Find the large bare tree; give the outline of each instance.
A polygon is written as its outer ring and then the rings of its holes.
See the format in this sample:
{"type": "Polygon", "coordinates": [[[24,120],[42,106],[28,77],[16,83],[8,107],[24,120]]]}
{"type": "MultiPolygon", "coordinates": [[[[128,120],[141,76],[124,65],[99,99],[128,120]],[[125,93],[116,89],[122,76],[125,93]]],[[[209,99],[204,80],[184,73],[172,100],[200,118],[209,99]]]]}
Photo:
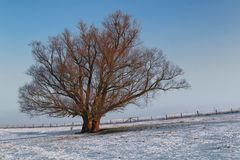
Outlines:
{"type": "Polygon", "coordinates": [[[19,100],[21,111],[33,116],[38,115],[48,115],[52,117],[78,116],[83,118],[82,132],[94,132],[98,131],[101,117],[109,112],[118,110],[123,108],[130,104],[137,104],[143,97],[148,98],[153,94],[174,89],[186,88],[190,86],[182,77],[183,73],[182,69],[168,61],[159,49],[143,47],[139,39],[139,26],[136,21],[127,14],[117,11],[106,18],[103,22],[101,28],[97,28],[93,25],[89,26],[82,22],[78,25],[79,33],[73,35],[67,29],[61,34],[55,37],[51,37],[47,43],[42,43],[36,40],[32,44],[32,51],[35,61],[35,65],[31,66],[27,74],[32,77],[32,81],[20,88],[20,100],[19,100]]]}

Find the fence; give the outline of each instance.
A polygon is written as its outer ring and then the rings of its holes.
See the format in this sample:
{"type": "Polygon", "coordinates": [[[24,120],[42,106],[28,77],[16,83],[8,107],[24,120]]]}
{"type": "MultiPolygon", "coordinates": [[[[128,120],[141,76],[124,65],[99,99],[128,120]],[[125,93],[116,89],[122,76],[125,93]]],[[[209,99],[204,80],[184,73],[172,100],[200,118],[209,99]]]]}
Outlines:
{"type": "Polygon", "coordinates": [[[162,120],[176,119],[183,118],[189,118],[194,117],[207,116],[216,115],[227,114],[240,113],[240,109],[233,110],[232,108],[229,110],[217,110],[217,109],[212,112],[208,112],[206,113],[197,111],[194,113],[187,113],[171,114],[167,114],[163,117],[154,117],[144,118],[134,117],[130,117],[126,119],[118,120],[114,120],[116,121],[110,120],[109,122],[101,123],[102,124],[115,124],[126,123],[141,122],[145,121],[162,120]]]}
{"type": "MultiPolygon", "coordinates": [[[[194,117],[207,116],[216,115],[227,114],[240,113],[240,109],[233,110],[232,108],[229,110],[217,110],[217,109],[212,112],[204,113],[197,111],[194,113],[187,113],[171,114],[167,114],[163,117],[152,117],[152,116],[147,118],[131,117],[125,119],[111,120],[104,122],[101,123],[102,125],[111,124],[131,123],[148,121],[159,120],[167,120],[171,119],[188,118],[194,117]]],[[[2,128],[35,128],[54,127],[69,127],[80,126],[83,124],[79,123],[75,123],[73,122],[69,124],[64,123],[64,124],[51,124],[33,125],[13,126],[8,126],[2,128]]]]}

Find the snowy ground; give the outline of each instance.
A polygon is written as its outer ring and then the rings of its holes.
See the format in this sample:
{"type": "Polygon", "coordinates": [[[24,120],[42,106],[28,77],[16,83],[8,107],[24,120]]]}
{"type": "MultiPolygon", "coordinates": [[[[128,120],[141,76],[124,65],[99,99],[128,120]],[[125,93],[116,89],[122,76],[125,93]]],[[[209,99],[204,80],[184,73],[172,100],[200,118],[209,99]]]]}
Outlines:
{"type": "Polygon", "coordinates": [[[230,114],[228,115],[219,115],[215,116],[158,121],[143,122],[110,126],[101,126],[105,128],[118,127],[126,128],[134,125],[135,130],[124,132],[120,132],[104,134],[91,134],[75,135],[74,132],[80,128],[75,128],[75,131],[70,131],[70,127],[62,128],[40,128],[18,129],[0,129],[0,160],[14,160],[18,159],[25,160],[29,159],[40,160],[54,159],[63,160],[78,159],[82,160],[99,159],[105,160],[110,159],[148,159],[155,160],[163,159],[196,160],[215,160],[240,159],[240,114],[230,114]]]}

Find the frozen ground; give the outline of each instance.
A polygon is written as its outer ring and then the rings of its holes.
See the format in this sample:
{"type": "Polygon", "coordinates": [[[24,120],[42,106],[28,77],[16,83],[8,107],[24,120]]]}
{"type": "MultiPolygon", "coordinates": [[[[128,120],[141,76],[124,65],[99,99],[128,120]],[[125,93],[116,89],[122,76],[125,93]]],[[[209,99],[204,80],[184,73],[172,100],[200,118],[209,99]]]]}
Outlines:
{"type": "Polygon", "coordinates": [[[128,131],[104,134],[91,134],[75,135],[74,133],[78,128],[74,131],[70,131],[70,127],[62,128],[41,128],[19,129],[0,129],[0,160],[15,160],[19,159],[23,160],[32,159],[36,160],[49,159],[65,160],[76,159],[82,160],[99,159],[105,160],[110,159],[146,159],[157,160],[161,159],[198,160],[215,160],[240,159],[240,114],[223,115],[204,117],[183,119],[134,123],[117,126],[101,126],[105,128],[117,127],[126,128],[133,125],[136,129],[128,131]]]}

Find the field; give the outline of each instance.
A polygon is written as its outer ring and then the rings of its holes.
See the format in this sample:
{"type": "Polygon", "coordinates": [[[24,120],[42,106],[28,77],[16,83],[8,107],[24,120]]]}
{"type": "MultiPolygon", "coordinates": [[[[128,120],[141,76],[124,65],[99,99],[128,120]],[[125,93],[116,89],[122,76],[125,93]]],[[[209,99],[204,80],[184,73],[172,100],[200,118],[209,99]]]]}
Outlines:
{"type": "Polygon", "coordinates": [[[186,118],[171,120],[154,121],[102,126],[102,128],[114,128],[102,133],[94,134],[85,134],[77,135],[73,133],[81,128],[74,128],[72,132],[69,127],[46,128],[0,129],[0,160],[14,160],[18,159],[23,160],[31,159],[38,160],[56,159],[65,160],[82,159],[84,160],[99,159],[105,160],[110,159],[147,159],[151,160],[168,159],[211,160],[215,160],[240,159],[240,114],[228,114],[224,115],[219,115],[204,117],[186,118]]]}

